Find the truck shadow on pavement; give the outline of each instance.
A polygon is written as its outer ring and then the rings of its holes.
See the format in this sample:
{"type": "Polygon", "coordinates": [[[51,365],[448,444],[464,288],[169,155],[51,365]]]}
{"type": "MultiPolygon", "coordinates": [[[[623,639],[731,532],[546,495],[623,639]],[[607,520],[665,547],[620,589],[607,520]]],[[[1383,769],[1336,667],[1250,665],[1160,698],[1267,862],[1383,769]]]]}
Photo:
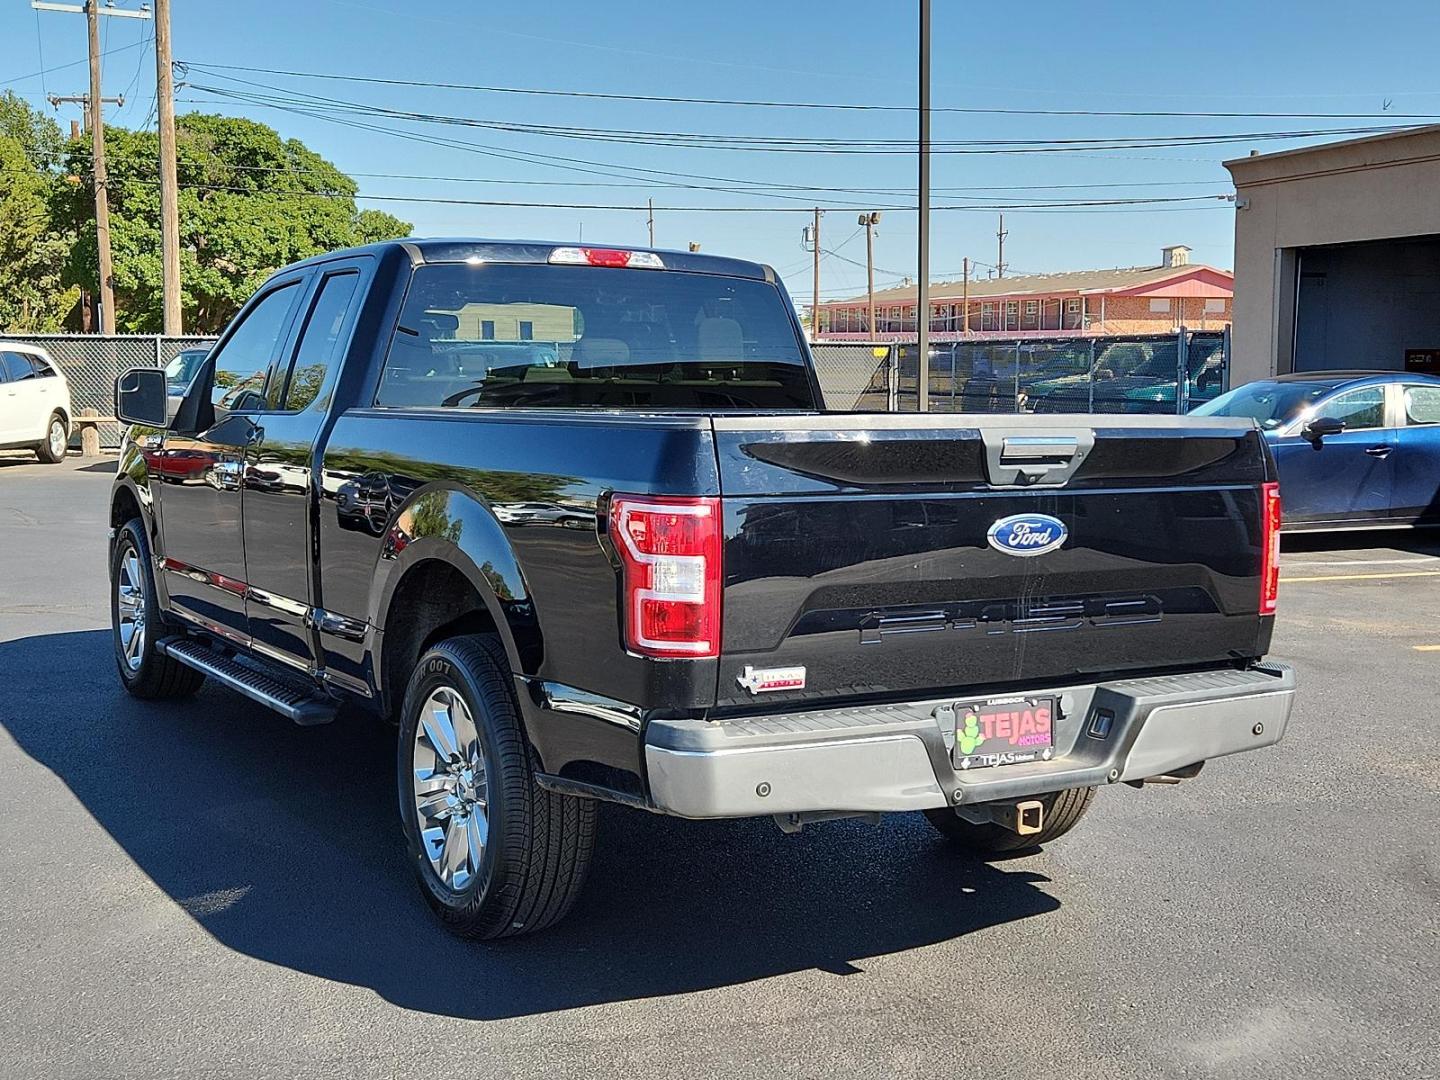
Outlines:
{"type": "Polygon", "coordinates": [[[207,686],[189,703],[142,703],[126,697],[115,678],[108,630],[37,636],[0,644],[0,669],[8,673],[0,721],[27,754],[55,773],[133,861],[217,940],[240,953],[315,976],[365,987],[404,1008],[463,1018],[496,1019],[725,986],[807,969],[850,974],[856,960],[943,942],[1059,908],[1034,872],[988,866],[954,855],[917,815],[895,816],[879,829],[853,822],[817,826],[788,838],[766,821],[694,823],[604,805],[594,867],[584,894],[567,921],[543,935],[493,944],[466,943],[446,933],[426,909],[404,860],[393,791],[393,734],[381,724],[351,717],[324,728],[299,728],[227,691],[207,686]]]}

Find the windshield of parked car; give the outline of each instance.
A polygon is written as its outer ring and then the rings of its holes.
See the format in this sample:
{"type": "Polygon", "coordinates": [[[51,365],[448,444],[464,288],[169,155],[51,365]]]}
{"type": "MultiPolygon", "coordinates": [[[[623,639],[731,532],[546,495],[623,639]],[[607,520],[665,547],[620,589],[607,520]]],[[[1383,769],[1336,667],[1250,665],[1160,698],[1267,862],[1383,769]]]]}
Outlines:
{"type": "Polygon", "coordinates": [[[1292,422],[1306,409],[1334,390],[1335,384],[1331,382],[1293,382],[1259,381],[1234,389],[1192,410],[1192,415],[1254,418],[1266,430],[1276,429],[1292,422]]]}
{"type": "Polygon", "coordinates": [[[383,406],[813,409],[816,405],[799,338],[782,291],[766,281],[670,270],[482,263],[426,265],[416,269],[391,343],[376,403],[383,406]]]}

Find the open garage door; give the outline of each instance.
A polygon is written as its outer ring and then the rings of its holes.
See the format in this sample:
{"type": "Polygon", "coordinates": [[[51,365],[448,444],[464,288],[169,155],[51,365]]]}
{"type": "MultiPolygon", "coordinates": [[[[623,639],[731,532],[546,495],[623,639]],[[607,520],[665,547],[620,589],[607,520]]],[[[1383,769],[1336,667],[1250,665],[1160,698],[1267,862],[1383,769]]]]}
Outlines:
{"type": "Polygon", "coordinates": [[[1440,375],[1440,236],[1432,236],[1298,249],[1293,371],[1312,371],[1347,369],[1408,370],[1440,375]]]}

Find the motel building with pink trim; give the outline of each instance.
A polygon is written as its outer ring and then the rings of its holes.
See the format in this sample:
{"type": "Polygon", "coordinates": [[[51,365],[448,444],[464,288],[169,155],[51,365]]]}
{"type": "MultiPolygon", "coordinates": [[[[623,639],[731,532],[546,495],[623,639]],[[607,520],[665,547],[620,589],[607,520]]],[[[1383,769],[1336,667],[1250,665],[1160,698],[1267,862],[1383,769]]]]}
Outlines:
{"type": "MultiPolygon", "coordinates": [[[[1234,279],[1233,272],[1189,261],[1189,248],[1180,245],[1163,248],[1161,265],[976,279],[935,283],[930,289],[932,342],[994,338],[1104,336],[1174,332],[1182,327],[1193,330],[1222,330],[1231,323],[1234,279]]],[[[821,303],[818,330],[811,338],[822,341],[913,341],[916,334],[917,289],[911,285],[875,291],[875,332],[872,338],[867,321],[868,295],[821,303]]]]}

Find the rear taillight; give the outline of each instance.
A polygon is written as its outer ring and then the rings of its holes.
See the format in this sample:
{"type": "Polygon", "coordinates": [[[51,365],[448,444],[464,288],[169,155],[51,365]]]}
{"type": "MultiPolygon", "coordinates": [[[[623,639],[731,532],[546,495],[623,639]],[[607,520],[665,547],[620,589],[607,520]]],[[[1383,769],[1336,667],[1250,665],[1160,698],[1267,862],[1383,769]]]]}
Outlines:
{"type": "Polygon", "coordinates": [[[664,269],[664,264],[660,257],[652,252],[626,250],[622,249],[565,247],[553,249],[548,260],[553,265],[584,265],[617,268],[664,269]]]}
{"type": "Polygon", "coordinates": [[[1280,533],[1282,517],[1282,508],[1279,483],[1262,483],[1261,492],[1262,535],[1262,559],[1260,615],[1275,615],[1278,600],[1280,573],[1280,533]]]}
{"type": "Polygon", "coordinates": [[[611,502],[609,524],[611,537],[622,562],[625,640],[629,650],[649,656],[679,658],[716,657],[719,653],[721,621],[721,533],[719,498],[638,497],[614,496],[611,502]]]}

